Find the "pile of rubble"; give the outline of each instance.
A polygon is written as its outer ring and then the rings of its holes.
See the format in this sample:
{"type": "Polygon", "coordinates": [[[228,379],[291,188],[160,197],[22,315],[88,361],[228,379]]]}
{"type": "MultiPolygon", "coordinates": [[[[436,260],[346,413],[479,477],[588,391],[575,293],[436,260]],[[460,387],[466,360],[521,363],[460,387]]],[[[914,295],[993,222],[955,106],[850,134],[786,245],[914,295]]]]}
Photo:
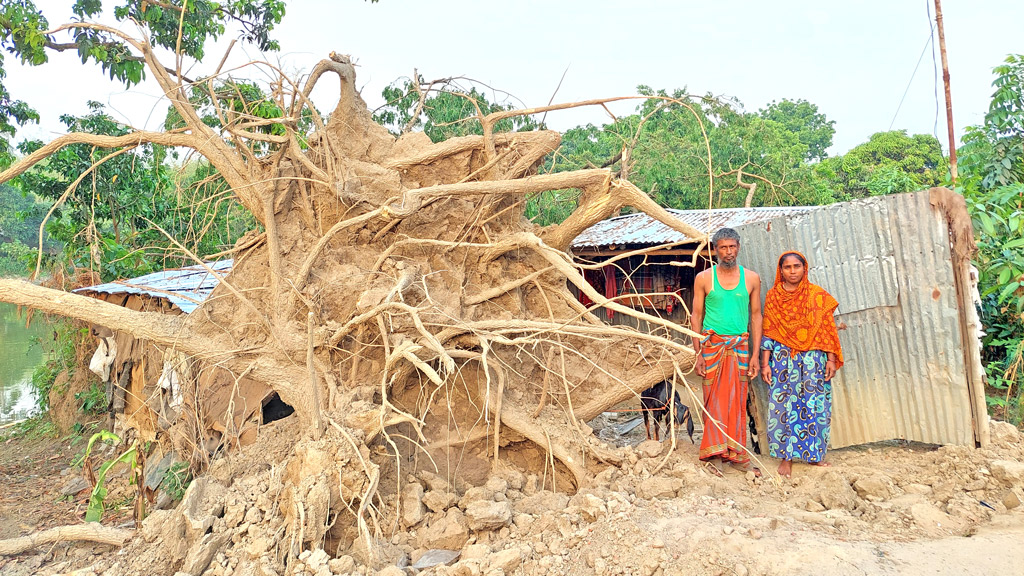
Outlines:
{"type": "Polygon", "coordinates": [[[103,569],[115,574],[297,575],[402,575],[495,576],[503,574],[620,574],[653,575],[723,573],[782,574],[780,560],[769,551],[778,545],[780,555],[802,538],[817,546],[854,547],[845,553],[856,555],[859,546],[966,536],[1001,518],[1023,521],[1020,504],[1024,499],[1024,440],[1013,426],[993,423],[993,445],[985,449],[891,445],[834,451],[831,468],[796,467],[792,481],[738,474],[718,478],[699,465],[688,442],[666,459],[665,445],[650,443],[621,448],[622,465],[601,470],[589,485],[572,494],[541,488],[551,480],[507,467],[495,472],[483,485],[473,486],[426,471],[406,475],[400,491],[377,503],[398,513],[380,515],[369,549],[358,537],[348,548],[329,539],[292,557],[285,515],[280,510],[283,466],[252,466],[260,445],[245,449],[255,451],[193,482],[177,508],[153,513],[144,523],[139,535],[123,552],[111,555],[103,569]]]}

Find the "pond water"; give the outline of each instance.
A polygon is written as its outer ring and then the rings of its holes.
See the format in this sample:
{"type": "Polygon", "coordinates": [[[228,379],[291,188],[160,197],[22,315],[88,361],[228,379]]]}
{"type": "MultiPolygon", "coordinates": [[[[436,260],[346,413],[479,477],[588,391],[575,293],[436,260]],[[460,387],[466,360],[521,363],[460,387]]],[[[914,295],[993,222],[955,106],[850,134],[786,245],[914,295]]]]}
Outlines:
{"type": "Polygon", "coordinates": [[[36,411],[36,399],[31,383],[32,371],[44,360],[40,340],[53,337],[51,330],[43,314],[34,314],[30,325],[26,326],[26,309],[19,312],[16,306],[0,302],[0,425],[28,417],[36,411]]]}

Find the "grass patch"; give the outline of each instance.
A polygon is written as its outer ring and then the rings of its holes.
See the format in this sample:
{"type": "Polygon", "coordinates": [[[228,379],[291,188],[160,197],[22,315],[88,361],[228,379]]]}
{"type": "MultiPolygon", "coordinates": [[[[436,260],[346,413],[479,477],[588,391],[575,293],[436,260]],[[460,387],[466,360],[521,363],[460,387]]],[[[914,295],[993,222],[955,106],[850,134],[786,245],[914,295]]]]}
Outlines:
{"type": "Polygon", "coordinates": [[[46,437],[57,438],[57,431],[56,427],[50,419],[44,414],[40,414],[10,425],[6,428],[0,430],[0,441],[5,441],[14,439],[21,440],[31,440],[46,437]]]}

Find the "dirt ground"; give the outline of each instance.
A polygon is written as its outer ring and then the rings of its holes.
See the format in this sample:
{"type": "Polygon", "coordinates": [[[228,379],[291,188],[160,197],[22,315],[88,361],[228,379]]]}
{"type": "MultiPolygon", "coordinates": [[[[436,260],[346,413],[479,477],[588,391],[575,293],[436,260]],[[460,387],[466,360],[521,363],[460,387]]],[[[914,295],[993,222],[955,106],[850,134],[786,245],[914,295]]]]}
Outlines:
{"type": "MultiPolygon", "coordinates": [[[[10,429],[0,432],[0,481],[3,487],[0,491],[0,539],[8,539],[39,532],[49,528],[83,523],[88,497],[88,486],[81,477],[81,468],[71,466],[72,462],[84,452],[87,438],[75,437],[58,438],[48,423],[40,426],[47,429],[42,433],[16,434],[10,429]],[[73,494],[63,494],[77,487],[82,488],[73,494]]],[[[115,552],[111,547],[85,544],[71,545],[56,545],[45,551],[37,550],[15,557],[0,556],[0,573],[9,574],[59,573],[68,560],[77,565],[89,565],[96,558],[115,552]]],[[[108,525],[123,525],[132,517],[130,504],[123,507],[113,506],[104,521],[108,525]]],[[[112,491],[113,503],[121,494],[128,495],[127,487],[122,479],[112,491]]]]}
{"type": "MultiPolygon", "coordinates": [[[[408,476],[401,491],[402,511],[398,516],[381,515],[372,558],[357,546],[342,550],[328,538],[322,542],[332,554],[303,552],[298,559],[282,560],[281,480],[284,456],[295,448],[293,435],[274,432],[288,425],[287,418],[267,428],[257,443],[214,463],[208,475],[195,482],[177,509],[154,512],[125,549],[86,544],[56,544],[0,560],[0,572],[12,576],[32,574],[269,574],[489,575],[509,574],[752,575],[812,574],[1012,574],[1024,563],[1024,436],[1007,423],[992,422],[993,444],[989,448],[941,447],[894,442],[831,451],[827,468],[795,465],[792,480],[728,472],[721,478],[696,463],[697,447],[682,433],[670,455],[670,443],[645,442],[642,424],[619,436],[609,428],[630,428],[630,418],[609,414],[592,423],[595,437],[623,458],[617,466],[593,465],[599,472],[592,483],[573,494],[551,491],[550,479],[505,467],[479,487],[427,473],[408,476]],[[443,565],[422,569],[428,549],[457,549],[461,555],[443,565]]],[[[8,538],[82,520],[87,492],[62,498],[61,491],[79,471],[68,464],[84,444],[49,438],[1,440],[0,537],[8,538]]],[[[128,504],[103,520],[116,527],[130,521],[128,504]]],[[[112,503],[130,492],[122,479],[112,482],[112,503]]],[[[772,471],[779,462],[764,458],[765,468],[772,471]]]]}

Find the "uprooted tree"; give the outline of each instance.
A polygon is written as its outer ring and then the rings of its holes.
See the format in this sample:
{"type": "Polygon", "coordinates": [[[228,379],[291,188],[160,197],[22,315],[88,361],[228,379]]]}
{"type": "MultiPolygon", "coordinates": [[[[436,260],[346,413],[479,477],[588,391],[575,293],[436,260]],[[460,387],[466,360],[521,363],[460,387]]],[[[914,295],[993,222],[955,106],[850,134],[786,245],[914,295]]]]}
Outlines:
{"type": "Polygon", "coordinates": [[[299,504],[317,482],[329,485],[328,512],[365,539],[372,530],[367,520],[378,490],[388,491],[366,446],[382,444],[393,459],[398,451],[424,453],[419,465],[432,468],[471,453],[496,464],[522,446],[532,446],[548,460],[535,462],[579,487],[589,480],[588,464],[608,457],[582,424],[654,383],[691,368],[693,351],[670,337],[689,334],[686,329],[604,298],[588,284],[566,249],[584,229],[629,205],[698,240],[702,235],[672,217],[633,185],[600,168],[537,176],[536,167],[560,144],[558,132],[495,133],[494,126],[503,119],[605,101],[496,112],[478,117],[484,133],[433,143],[422,132],[393,136],[375,122],[356,89],[354,68],[347,57],[331,54],[299,84],[281,75],[271,90],[282,117],[260,118],[213,104],[220,126],[211,128],[189,100],[195,91],[213,90],[212,79],[191,83],[158,61],[150,37],[136,38],[112,28],[78,22],[61,28],[115,38],[161,87],[184,127],[166,132],[133,131],[121,137],[73,133],[57,138],[0,173],[0,182],[12,179],[67,145],[83,143],[113,150],[145,142],[194,150],[216,168],[237,199],[263,226],[236,246],[234,268],[204,305],[185,317],[136,312],[98,300],[14,280],[0,280],[0,300],[76,318],[167,347],[269,386],[297,412],[296,437],[338,457],[323,462],[296,447],[293,458],[302,462],[288,499],[299,504]],[[523,217],[526,196],[559,189],[580,189],[579,206],[562,224],[539,228],[523,217]],[[594,302],[665,329],[660,335],[602,324],[569,290],[574,285],[594,302]],[[338,81],[340,102],[325,121],[307,99],[315,84],[338,81]],[[300,142],[298,122],[310,116],[316,130],[300,142]],[[394,430],[410,441],[397,445],[394,430]]]}

